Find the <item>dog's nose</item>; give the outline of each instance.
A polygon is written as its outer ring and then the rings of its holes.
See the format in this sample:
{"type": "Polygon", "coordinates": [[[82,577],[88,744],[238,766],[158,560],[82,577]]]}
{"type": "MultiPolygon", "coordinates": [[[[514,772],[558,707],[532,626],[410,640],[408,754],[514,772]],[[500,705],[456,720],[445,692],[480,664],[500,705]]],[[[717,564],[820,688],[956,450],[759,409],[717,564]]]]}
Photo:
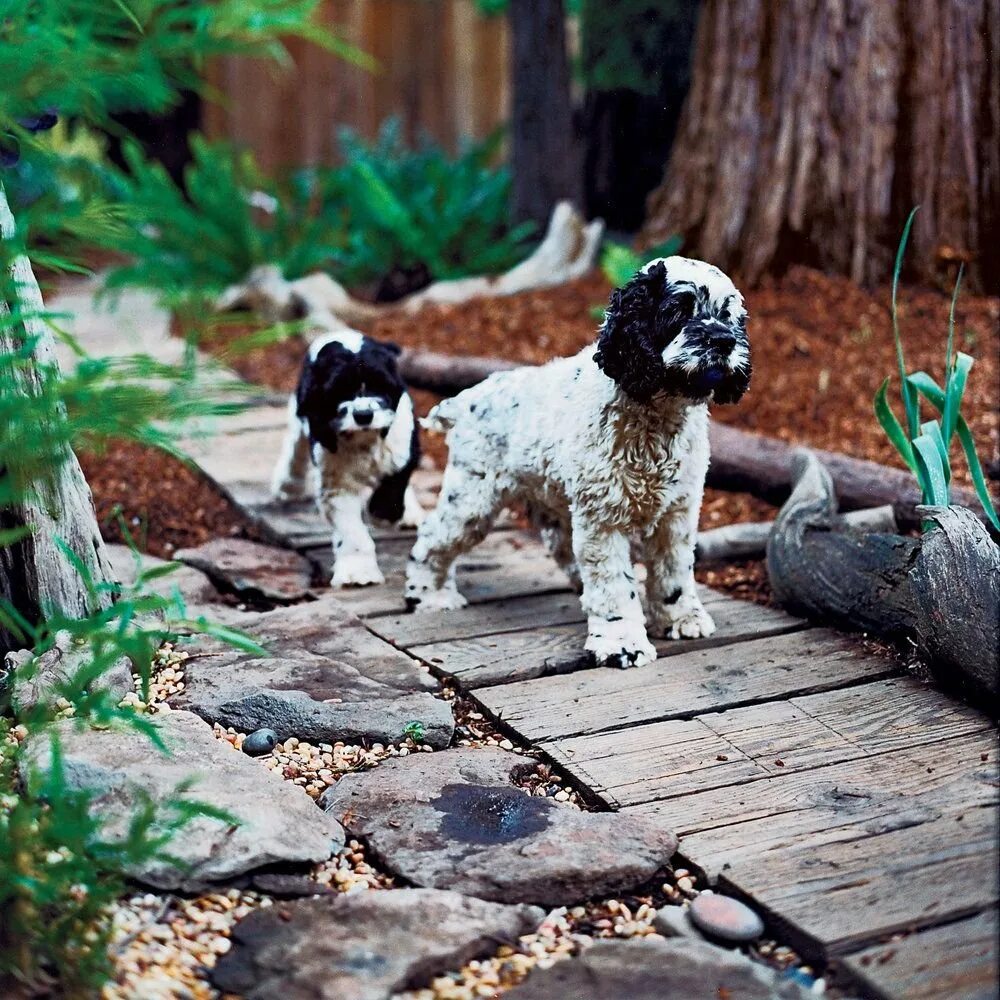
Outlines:
{"type": "Polygon", "coordinates": [[[369,409],[365,409],[361,410],[355,410],[353,416],[356,423],[360,426],[366,426],[372,423],[373,415],[373,411],[369,409]]]}
{"type": "Polygon", "coordinates": [[[728,350],[733,348],[736,344],[736,337],[729,331],[720,329],[711,333],[709,340],[711,346],[719,350],[728,350]]]}

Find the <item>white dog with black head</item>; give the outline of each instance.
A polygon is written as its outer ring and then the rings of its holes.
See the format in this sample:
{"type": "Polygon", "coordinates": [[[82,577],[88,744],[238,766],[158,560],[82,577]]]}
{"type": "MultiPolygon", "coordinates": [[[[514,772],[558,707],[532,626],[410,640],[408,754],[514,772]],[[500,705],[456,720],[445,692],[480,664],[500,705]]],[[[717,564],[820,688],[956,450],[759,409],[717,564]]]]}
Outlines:
{"type": "Polygon", "coordinates": [[[425,516],[410,486],[410,477],[419,459],[419,439],[412,403],[397,369],[398,346],[376,341],[354,330],[342,329],[313,341],[304,363],[296,392],[289,398],[289,427],[273,479],[272,492],[277,501],[300,499],[309,494],[311,473],[315,467],[318,506],[332,527],[333,564],[332,587],[359,586],[385,582],[376,560],[375,546],[366,523],[366,516],[415,528],[425,516]]]}
{"type": "Polygon", "coordinates": [[[422,525],[408,564],[405,597],[410,608],[420,611],[464,606],[454,575],[454,559],[483,539],[499,509],[510,503],[523,504],[541,529],[554,557],[580,591],[588,622],[586,647],[600,664],[630,668],[654,659],[629,548],[637,541],[647,569],[646,590],[651,631],[674,639],[709,636],[716,627],[697,596],[693,571],[698,517],[709,459],[708,404],[736,402],[748,388],[751,371],[743,298],[728,277],[711,264],[676,256],[652,261],[612,296],[597,342],[574,357],[500,373],[435,407],[426,426],[448,431],[449,459],[437,508],[422,525]]]}

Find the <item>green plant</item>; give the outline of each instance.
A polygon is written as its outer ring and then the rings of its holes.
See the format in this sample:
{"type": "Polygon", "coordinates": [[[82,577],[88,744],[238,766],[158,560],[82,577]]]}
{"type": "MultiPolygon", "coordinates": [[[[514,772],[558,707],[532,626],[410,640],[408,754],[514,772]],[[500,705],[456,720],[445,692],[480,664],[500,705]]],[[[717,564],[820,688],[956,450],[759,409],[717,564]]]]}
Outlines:
{"type": "Polygon", "coordinates": [[[672,235],[665,241],[642,252],[637,251],[629,246],[611,241],[606,241],[601,252],[601,268],[608,281],[616,288],[623,286],[649,261],[661,257],[676,255],[682,246],[682,238],[677,235],[672,235]]]}
{"type": "Polygon", "coordinates": [[[423,723],[417,720],[414,720],[407,723],[404,727],[403,732],[404,736],[410,739],[417,744],[422,744],[425,740],[425,727],[423,723]]]}
{"type": "Polygon", "coordinates": [[[950,458],[952,438],[957,435],[965,456],[977,495],[993,527],[1000,532],[1000,521],[991,499],[969,426],[961,412],[961,405],[973,359],[965,353],[954,350],[955,311],[962,277],[961,268],[956,280],[949,316],[943,387],[925,371],[907,374],[898,318],[897,291],[905,250],[913,220],[918,209],[914,208],[906,221],[897,252],[893,274],[891,306],[893,330],[905,425],[900,423],[888,401],[889,376],[884,380],[875,397],[874,406],[878,421],[901,457],[917,477],[925,505],[945,506],[950,502],[951,465],[950,458]],[[921,421],[920,397],[928,401],[940,416],[928,421],[921,421]]]}
{"type": "Polygon", "coordinates": [[[455,158],[426,139],[413,148],[405,146],[398,121],[391,119],[384,124],[375,143],[368,145],[347,129],[340,133],[344,164],[317,174],[322,212],[338,220],[345,242],[335,255],[334,275],[347,284],[364,284],[394,271],[423,267],[431,278],[448,279],[506,270],[527,256],[532,224],[509,225],[510,171],[490,165],[501,139],[498,134],[481,143],[467,144],[455,158]]]}

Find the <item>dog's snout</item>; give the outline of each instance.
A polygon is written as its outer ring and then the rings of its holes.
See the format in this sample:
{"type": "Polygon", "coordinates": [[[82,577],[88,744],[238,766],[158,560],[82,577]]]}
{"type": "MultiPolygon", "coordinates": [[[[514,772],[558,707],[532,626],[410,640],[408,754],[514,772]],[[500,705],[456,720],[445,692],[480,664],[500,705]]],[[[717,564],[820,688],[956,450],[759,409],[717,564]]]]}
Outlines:
{"type": "Polygon", "coordinates": [[[737,341],[735,336],[730,329],[720,328],[711,332],[709,338],[709,342],[712,347],[721,350],[729,350],[735,347],[737,341]]]}
{"type": "Polygon", "coordinates": [[[360,426],[366,426],[372,424],[373,412],[371,409],[356,409],[353,414],[355,422],[360,426]]]}

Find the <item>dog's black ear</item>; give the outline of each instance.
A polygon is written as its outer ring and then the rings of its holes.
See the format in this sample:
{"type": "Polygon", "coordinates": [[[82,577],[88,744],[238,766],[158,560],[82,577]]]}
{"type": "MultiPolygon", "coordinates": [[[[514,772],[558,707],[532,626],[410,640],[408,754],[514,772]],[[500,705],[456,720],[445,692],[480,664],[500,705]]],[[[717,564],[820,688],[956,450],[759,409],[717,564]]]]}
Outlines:
{"type": "Polygon", "coordinates": [[[331,418],[335,413],[340,400],[335,391],[336,379],[350,355],[341,345],[331,343],[322,348],[315,358],[308,358],[303,365],[296,391],[296,413],[300,419],[306,422],[311,446],[319,442],[329,451],[337,452],[337,436],[332,427],[331,418]]]}
{"type": "Polygon", "coordinates": [[[378,343],[391,354],[394,356],[399,356],[402,352],[402,348],[396,343],[389,341],[379,341],[378,343]]]}
{"type": "Polygon", "coordinates": [[[663,385],[664,365],[656,346],[657,314],[664,296],[667,278],[665,266],[660,262],[636,274],[627,284],[612,292],[600,332],[595,360],[599,367],[632,398],[640,402],[647,402],[663,385]]]}
{"type": "Polygon", "coordinates": [[[393,523],[400,521],[404,513],[404,498],[411,476],[419,461],[420,455],[419,434],[417,425],[414,421],[410,445],[410,455],[406,465],[400,470],[382,479],[370,497],[367,510],[375,518],[393,523]]]}

